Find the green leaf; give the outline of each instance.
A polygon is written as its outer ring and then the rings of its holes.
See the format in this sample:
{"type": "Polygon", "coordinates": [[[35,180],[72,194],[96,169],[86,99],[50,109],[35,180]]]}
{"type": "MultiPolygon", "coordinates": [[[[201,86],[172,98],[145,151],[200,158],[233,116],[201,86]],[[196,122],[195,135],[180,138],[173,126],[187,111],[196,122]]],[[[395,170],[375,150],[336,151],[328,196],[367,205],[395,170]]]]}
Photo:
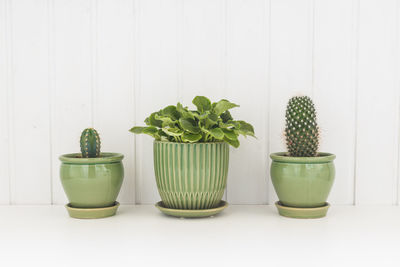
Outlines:
{"type": "Polygon", "coordinates": [[[172,119],[172,118],[165,116],[161,116],[156,114],[155,117],[156,120],[162,121],[162,127],[172,126],[173,128],[177,122],[177,121],[172,119]]]}
{"type": "Polygon", "coordinates": [[[223,128],[222,130],[223,132],[225,137],[231,140],[237,140],[237,136],[233,130],[223,128]]]}
{"type": "Polygon", "coordinates": [[[230,121],[226,123],[220,122],[219,126],[222,128],[229,129],[233,127],[235,128],[236,126],[236,128],[240,126],[240,124],[234,121],[230,121]]]}
{"type": "Polygon", "coordinates": [[[178,112],[182,113],[182,112],[186,111],[186,110],[180,102],[178,102],[176,107],[178,112]]]}
{"type": "Polygon", "coordinates": [[[224,133],[222,129],[218,128],[215,128],[210,130],[210,135],[217,139],[223,139],[224,137],[224,133]]]}
{"type": "Polygon", "coordinates": [[[179,121],[180,126],[181,126],[184,130],[194,134],[200,133],[200,128],[197,124],[197,123],[194,119],[186,118],[180,118],[179,121]]]}
{"type": "Polygon", "coordinates": [[[166,134],[170,136],[181,136],[183,133],[183,131],[177,128],[163,128],[162,131],[166,134]]]}
{"type": "Polygon", "coordinates": [[[133,127],[130,131],[136,134],[146,134],[151,136],[155,138],[159,138],[158,131],[158,129],[157,128],[153,126],[148,126],[150,127],[133,127]]]}
{"type": "Polygon", "coordinates": [[[192,143],[197,142],[202,138],[202,135],[198,133],[199,134],[195,134],[186,132],[182,135],[182,139],[184,142],[188,142],[192,143]]]}
{"type": "Polygon", "coordinates": [[[150,126],[151,127],[146,127],[143,129],[143,133],[146,134],[153,136],[158,132],[158,129],[156,127],[150,126]]]}
{"type": "Polygon", "coordinates": [[[175,121],[179,119],[180,118],[180,114],[177,110],[177,107],[172,105],[166,107],[161,111],[161,115],[166,116],[170,118],[175,121]]]}
{"type": "Polygon", "coordinates": [[[154,117],[157,115],[159,115],[159,112],[156,112],[152,113],[148,118],[147,117],[145,121],[147,125],[152,126],[158,127],[161,128],[162,126],[162,121],[160,120],[158,120],[154,117]]]}
{"type": "Polygon", "coordinates": [[[164,129],[158,129],[158,135],[159,135],[161,139],[168,140],[168,137],[171,137],[167,135],[163,130],[164,129]]]}
{"type": "Polygon", "coordinates": [[[216,123],[217,123],[218,119],[218,115],[217,115],[213,113],[212,113],[208,115],[208,119],[216,123]]]}
{"type": "Polygon", "coordinates": [[[229,111],[228,110],[226,111],[220,115],[221,118],[224,123],[225,123],[229,121],[233,120],[233,119],[229,111]]]}
{"type": "Polygon", "coordinates": [[[238,139],[234,140],[232,140],[228,138],[224,137],[224,138],[223,140],[234,147],[237,148],[240,146],[240,143],[238,139]]]}
{"type": "Polygon", "coordinates": [[[254,131],[254,127],[250,124],[244,121],[237,121],[240,125],[237,130],[239,133],[245,136],[247,135],[255,137],[254,131]]]}
{"type": "Polygon", "coordinates": [[[201,113],[202,113],[211,109],[211,101],[207,98],[203,96],[197,96],[193,99],[192,103],[196,106],[198,111],[201,113]]]}
{"type": "Polygon", "coordinates": [[[235,107],[239,107],[239,105],[232,103],[227,100],[223,99],[216,103],[214,110],[217,115],[220,115],[226,111],[230,109],[235,107]]]}
{"type": "Polygon", "coordinates": [[[194,116],[200,120],[202,120],[206,119],[209,115],[210,114],[209,111],[204,112],[206,113],[201,113],[201,114],[194,112],[193,113],[194,116]]]}
{"type": "Polygon", "coordinates": [[[144,127],[136,126],[132,128],[129,130],[129,131],[136,134],[142,134],[144,129],[148,127],[144,127]]]}
{"type": "Polygon", "coordinates": [[[188,110],[187,107],[182,107],[184,106],[180,103],[178,103],[177,106],[177,111],[180,115],[181,118],[186,118],[195,119],[195,116],[193,112],[188,110]]]}

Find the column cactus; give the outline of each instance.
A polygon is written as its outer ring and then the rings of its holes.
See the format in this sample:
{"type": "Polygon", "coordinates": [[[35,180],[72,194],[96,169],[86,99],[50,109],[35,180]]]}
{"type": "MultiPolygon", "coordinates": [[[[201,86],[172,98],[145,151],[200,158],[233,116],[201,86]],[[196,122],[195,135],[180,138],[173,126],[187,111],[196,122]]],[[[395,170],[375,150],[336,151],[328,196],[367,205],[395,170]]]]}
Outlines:
{"type": "Polygon", "coordinates": [[[285,130],[286,144],[288,150],[289,156],[296,157],[316,157],[319,146],[319,129],[316,120],[316,113],[314,105],[310,97],[306,96],[297,96],[290,99],[286,111],[286,126],[285,130]]]}
{"type": "Polygon", "coordinates": [[[91,128],[88,128],[84,130],[83,131],[80,138],[80,144],[82,156],[84,158],[92,158],[99,157],[100,155],[100,149],[101,145],[100,138],[98,133],[95,129],[91,128]]]}

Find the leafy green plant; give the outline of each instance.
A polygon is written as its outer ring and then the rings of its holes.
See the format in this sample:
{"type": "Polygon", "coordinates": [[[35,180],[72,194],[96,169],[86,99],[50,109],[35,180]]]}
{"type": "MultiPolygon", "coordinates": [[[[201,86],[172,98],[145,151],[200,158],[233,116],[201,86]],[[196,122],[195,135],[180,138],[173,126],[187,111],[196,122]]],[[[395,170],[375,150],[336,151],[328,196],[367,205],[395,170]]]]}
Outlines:
{"type": "Polygon", "coordinates": [[[296,96],[289,100],[286,111],[286,126],[285,131],[286,141],[286,145],[290,156],[295,157],[312,157],[317,156],[317,152],[319,145],[319,130],[316,119],[316,113],[314,105],[310,97],[306,96],[296,96]]]}
{"type": "Polygon", "coordinates": [[[84,158],[92,158],[99,157],[100,155],[100,151],[101,143],[100,138],[98,133],[95,129],[91,128],[88,128],[84,130],[83,131],[80,138],[80,144],[82,156],[84,158]]]}
{"type": "Polygon", "coordinates": [[[196,96],[192,102],[197,108],[197,110],[190,110],[179,102],[176,106],[170,105],[159,111],[152,113],[145,121],[147,126],[143,127],[133,127],[130,131],[136,134],[147,134],[153,137],[157,140],[164,141],[189,143],[204,142],[213,142],[224,141],[236,148],[241,144],[238,139],[239,135],[255,137],[254,133],[254,129],[252,125],[244,121],[233,119],[229,110],[240,106],[223,99],[217,102],[213,103],[207,98],[203,96],[196,96]]]}

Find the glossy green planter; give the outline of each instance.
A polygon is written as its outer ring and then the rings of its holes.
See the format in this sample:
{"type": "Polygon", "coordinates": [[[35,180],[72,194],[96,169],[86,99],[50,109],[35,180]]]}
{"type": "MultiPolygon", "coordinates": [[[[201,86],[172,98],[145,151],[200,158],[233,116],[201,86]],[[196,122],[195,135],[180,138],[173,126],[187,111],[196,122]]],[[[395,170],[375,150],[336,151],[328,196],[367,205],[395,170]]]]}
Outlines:
{"type": "Polygon", "coordinates": [[[101,157],[97,158],[81,158],[79,153],[75,154],[66,154],[59,157],[62,163],[60,169],[60,175],[62,184],[65,192],[70,202],[69,205],[74,208],[100,208],[113,206],[119,193],[123,181],[124,171],[122,160],[124,155],[116,153],[101,153],[101,157]]]}
{"type": "Polygon", "coordinates": [[[287,153],[273,153],[271,156],[272,162],[270,171],[273,185],[278,196],[280,203],[286,206],[302,208],[310,208],[321,207],[325,205],[335,178],[335,167],[333,162],[335,155],[327,153],[322,153],[317,157],[293,157],[285,156],[287,153]]]}
{"type": "Polygon", "coordinates": [[[179,143],[154,141],[154,166],[157,185],[163,204],[166,208],[179,209],[208,209],[217,207],[220,203],[226,187],[229,161],[229,145],[223,142],[205,143],[179,143]]]}

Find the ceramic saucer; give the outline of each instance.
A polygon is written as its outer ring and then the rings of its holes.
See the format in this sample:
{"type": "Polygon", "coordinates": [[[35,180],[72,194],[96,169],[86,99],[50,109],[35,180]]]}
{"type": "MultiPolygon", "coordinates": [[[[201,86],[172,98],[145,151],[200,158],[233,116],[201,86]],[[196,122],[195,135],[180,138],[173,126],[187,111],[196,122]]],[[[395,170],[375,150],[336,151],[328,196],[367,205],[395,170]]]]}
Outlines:
{"type": "Polygon", "coordinates": [[[162,212],[167,215],[176,217],[187,218],[194,218],[209,217],[218,214],[228,206],[228,203],[224,201],[221,201],[219,205],[215,208],[209,209],[187,210],[183,209],[177,209],[167,208],[163,205],[162,201],[159,202],[154,205],[162,212]]]}
{"type": "Polygon", "coordinates": [[[82,219],[94,219],[107,217],[115,215],[117,210],[119,206],[119,202],[115,202],[113,206],[101,208],[80,208],[72,207],[69,203],[65,206],[70,216],[70,217],[82,219]]]}

